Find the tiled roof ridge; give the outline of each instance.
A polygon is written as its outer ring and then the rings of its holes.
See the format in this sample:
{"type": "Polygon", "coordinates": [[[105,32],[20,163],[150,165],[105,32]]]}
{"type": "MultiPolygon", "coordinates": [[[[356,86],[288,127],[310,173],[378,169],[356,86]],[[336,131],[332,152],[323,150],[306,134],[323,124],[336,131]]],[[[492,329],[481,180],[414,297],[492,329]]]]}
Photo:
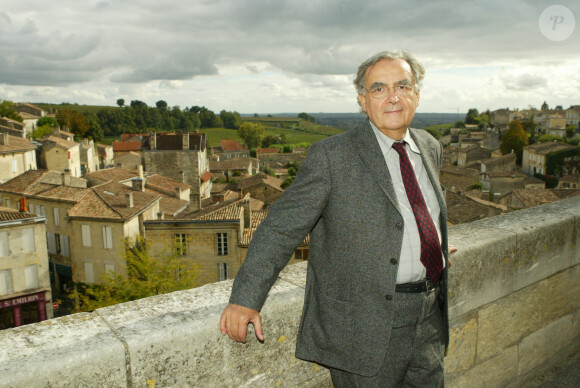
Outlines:
{"type": "Polygon", "coordinates": [[[101,186],[113,182],[111,181],[99,185],[95,186],[90,188],[94,193],[106,206],[108,208],[114,212],[116,214],[122,219],[126,218],[118,211],[109,204],[95,189],[101,186]]]}

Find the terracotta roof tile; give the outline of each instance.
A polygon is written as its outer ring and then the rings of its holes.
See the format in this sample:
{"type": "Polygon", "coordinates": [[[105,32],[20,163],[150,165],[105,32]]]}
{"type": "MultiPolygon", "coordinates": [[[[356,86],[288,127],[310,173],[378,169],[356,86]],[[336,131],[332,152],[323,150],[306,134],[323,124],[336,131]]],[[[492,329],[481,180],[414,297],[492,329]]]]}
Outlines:
{"type": "Polygon", "coordinates": [[[137,172],[131,170],[116,167],[90,172],[85,175],[87,179],[99,181],[101,183],[110,182],[108,181],[120,182],[128,180],[138,176],[137,172]]]}
{"type": "Polygon", "coordinates": [[[30,141],[26,139],[14,136],[9,136],[9,145],[0,145],[0,153],[14,152],[23,151],[21,152],[27,151],[34,150],[38,148],[35,144],[30,141]]]}
{"type": "Polygon", "coordinates": [[[14,209],[4,207],[0,207],[0,221],[8,221],[19,220],[36,217],[37,215],[32,213],[22,212],[19,211],[14,209]]]}
{"type": "Polygon", "coordinates": [[[112,151],[117,152],[141,151],[141,141],[130,141],[124,142],[118,141],[114,141],[112,145],[114,150],[112,151]]]}
{"type": "Polygon", "coordinates": [[[267,185],[275,188],[282,191],[284,190],[281,187],[282,180],[278,179],[266,174],[259,174],[247,178],[241,179],[237,184],[237,189],[246,189],[250,187],[255,186],[262,184],[266,184],[267,185]]]}
{"type": "Polygon", "coordinates": [[[222,140],[220,141],[221,147],[223,152],[247,151],[249,149],[241,145],[238,141],[234,140],[222,140]]]}

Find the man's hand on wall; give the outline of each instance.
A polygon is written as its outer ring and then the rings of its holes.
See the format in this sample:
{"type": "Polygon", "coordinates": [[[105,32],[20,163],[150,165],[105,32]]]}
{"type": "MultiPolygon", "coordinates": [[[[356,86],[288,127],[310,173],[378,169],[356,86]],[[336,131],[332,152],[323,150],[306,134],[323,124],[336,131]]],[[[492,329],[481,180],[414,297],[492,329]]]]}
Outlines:
{"type": "Polygon", "coordinates": [[[254,326],[256,336],[260,341],[264,341],[261,319],[258,311],[239,305],[230,303],[226,307],[223,312],[220,319],[220,329],[223,335],[227,334],[234,341],[245,343],[248,325],[250,322],[254,326]]]}

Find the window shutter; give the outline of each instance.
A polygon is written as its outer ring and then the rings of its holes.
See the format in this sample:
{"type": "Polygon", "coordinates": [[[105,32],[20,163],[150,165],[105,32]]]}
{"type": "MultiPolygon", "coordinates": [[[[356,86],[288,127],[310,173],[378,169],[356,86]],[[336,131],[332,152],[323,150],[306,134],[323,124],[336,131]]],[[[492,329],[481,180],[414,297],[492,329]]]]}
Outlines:
{"type": "Polygon", "coordinates": [[[6,232],[0,232],[0,257],[4,257],[9,256],[8,233],[6,232]]]}
{"type": "Polygon", "coordinates": [[[30,290],[31,289],[35,289],[39,287],[38,280],[38,271],[37,266],[38,265],[35,264],[31,265],[27,265],[25,268],[25,277],[26,289],[30,290]]]}
{"type": "Polygon", "coordinates": [[[70,257],[69,237],[67,236],[69,235],[60,235],[60,239],[61,253],[63,256],[70,257]]]}
{"type": "Polygon", "coordinates": [[[56,254],[56,245],[55,234],[53,233],[47,233],[47,237],[48,251],[49,253],[56,254]]]}
{"type": "Polygon", "coordinates": [[[27,228],[22,230],[23,236],[23,248],[24,252],[34,252],[35,250],[34,228],[27,228]]]}
{"type": "Polygon", "coordinates": [[[82,233],[82,243],[84,247],[91,247],[91,230],[90,225],[81,225],[82,233]]]}

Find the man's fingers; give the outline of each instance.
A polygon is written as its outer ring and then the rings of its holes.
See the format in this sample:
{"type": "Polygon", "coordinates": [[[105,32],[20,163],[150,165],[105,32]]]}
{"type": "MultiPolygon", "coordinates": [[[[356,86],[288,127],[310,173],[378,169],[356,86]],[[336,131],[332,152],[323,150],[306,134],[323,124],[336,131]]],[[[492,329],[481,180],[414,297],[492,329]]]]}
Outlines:
{"type": "Polygon", "coordinates": [[[260,341],[264,341],[264,337],[262,327],[261,318],[259,314],[257,314],[253,319],[252,321],[251,321],[254,327],[256,336],[260,341]]]}

